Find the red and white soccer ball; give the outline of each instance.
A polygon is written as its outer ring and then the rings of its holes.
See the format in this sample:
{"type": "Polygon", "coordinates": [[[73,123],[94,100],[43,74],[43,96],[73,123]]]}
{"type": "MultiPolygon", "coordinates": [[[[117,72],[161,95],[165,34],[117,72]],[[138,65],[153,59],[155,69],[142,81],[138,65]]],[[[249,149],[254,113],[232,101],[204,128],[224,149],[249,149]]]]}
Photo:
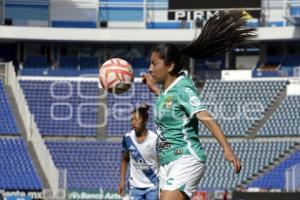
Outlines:
{"type": "Polygon", "coordinates": [[[107,60],[101,67],[99,73],[99,79],[100,83],[104,89],[111,93],[120,94],[127,91],[130,88],[134,78],[134,75],[132,66],[126,60],[119,58],[114,58],[107,60]]]}

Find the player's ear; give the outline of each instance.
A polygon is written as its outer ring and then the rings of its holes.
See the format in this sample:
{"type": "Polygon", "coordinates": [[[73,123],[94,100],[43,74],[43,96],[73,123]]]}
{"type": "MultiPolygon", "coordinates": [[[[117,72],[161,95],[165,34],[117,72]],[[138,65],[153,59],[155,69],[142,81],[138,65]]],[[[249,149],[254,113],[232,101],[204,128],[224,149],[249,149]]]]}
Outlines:
{"type": "Polygon", "coordinates": [[[172,62],[169,67],[168,71],[170,74],[173,70],[175,66],[175,63],[172,62]]]}

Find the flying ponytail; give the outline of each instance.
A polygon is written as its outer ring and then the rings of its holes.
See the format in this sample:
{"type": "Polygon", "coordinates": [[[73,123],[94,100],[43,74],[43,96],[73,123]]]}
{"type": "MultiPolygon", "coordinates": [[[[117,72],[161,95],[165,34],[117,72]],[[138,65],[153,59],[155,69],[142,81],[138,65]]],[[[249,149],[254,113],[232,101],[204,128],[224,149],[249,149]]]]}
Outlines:
{"type": "Polygon", "coordinates": [[[164,60],[166,64],[170,64],[174,62],[175,66],[171,74],[176,75],[181,71],[182,67],[182,56],[185,55],[195,59],[200,59],[204,58],[217,56],[222,55],[233,48],[242,44],[248,41],[256,36],[255,28],[246,27],[246,12],[241,10],[235,11],[221,11],[216,14],[209,19],[203,28],[199,36],[193,41],[189,44],[181,48],[173,44],[161,44],[154,48],[152,52],[156,52],[159,54],[160,58],[164,60]]]}
{"type": "Polygon", "coordinates": [[[191,57],[197,59],[208,57],[212,57],[221,55],[235,47],[241,44],[246,42],[250,39],[256,36],[255,33],[255,28],[250,28],[245,26],[246,22],[245,11],[237,10],[239,11],[223,11],[219,12],[210,18],[205,25],[202,30],[200,35],[190,44],[182,49],[183,54],[191,57]]]}

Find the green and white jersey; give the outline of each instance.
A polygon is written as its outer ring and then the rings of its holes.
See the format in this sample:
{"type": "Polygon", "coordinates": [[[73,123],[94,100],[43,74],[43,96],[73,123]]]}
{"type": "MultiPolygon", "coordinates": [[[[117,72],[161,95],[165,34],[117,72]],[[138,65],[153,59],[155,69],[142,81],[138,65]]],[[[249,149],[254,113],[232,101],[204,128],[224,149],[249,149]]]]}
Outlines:
{"type": "Polygon", "coordinates": [[[194,114],[200,111],[206,110],[205,106],[202,105],[201,99],[199,93],[190,77],[185,74],[181,74],[165,91],[161,90],[155,105],[155,124],[158,135],[157,146],[160,164],[166,164],[179,158],[184,155],[193,155],[203,162],[206,160],[204,152],[199,141],[198,132],[198,121],[194,114]]]}

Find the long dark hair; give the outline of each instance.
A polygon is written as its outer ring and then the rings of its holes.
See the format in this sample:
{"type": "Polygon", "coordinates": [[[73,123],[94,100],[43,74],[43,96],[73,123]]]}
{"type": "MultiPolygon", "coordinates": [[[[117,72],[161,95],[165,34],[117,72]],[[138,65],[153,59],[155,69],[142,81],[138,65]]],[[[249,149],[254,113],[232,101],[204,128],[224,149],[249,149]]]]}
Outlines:
{"type": "Polygon", "coordinates": [[[202,30],[200,35],[193,41],[189,44],[181,48],[173,44],[161,44],[154,48],[152,52],[157,52],[161,58],[165,61],[165,64],[170,64],[174,62],[175,66],[171,74],[174,75],[178,74],[181,71],[182,67],[181,63],[183,54],[184,55],[191,57],[195,59],[199,59],[216,56],[223,55],[224,53],[256,36],[255,28],[250,28],[245,26],[246,22],[246,12],[241,10],[235,11],[221,11],[216,14],[210,18],[204,26],[202,30]]]}

